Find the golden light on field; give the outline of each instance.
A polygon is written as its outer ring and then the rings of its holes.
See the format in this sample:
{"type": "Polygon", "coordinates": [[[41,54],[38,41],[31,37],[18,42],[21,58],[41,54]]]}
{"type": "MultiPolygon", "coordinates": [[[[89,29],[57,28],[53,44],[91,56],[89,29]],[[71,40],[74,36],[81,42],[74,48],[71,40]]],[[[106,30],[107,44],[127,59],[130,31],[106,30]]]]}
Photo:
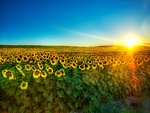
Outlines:
{"type": "Polygon", "coordinates": [[[127,47],[132,48],[135,46],[139,46],[143,44],[142,43],[138,36],[132,34],[131,36],[131,34],[126,36],[125,37],[123,41],[123,45],[127,47]]]}
{"type": "Polygon", "coordinates": [[[131,47],[135,46],[136,44],[136,43],[135,39],[127,39],[125,43],[126,46],[131,47]]]}

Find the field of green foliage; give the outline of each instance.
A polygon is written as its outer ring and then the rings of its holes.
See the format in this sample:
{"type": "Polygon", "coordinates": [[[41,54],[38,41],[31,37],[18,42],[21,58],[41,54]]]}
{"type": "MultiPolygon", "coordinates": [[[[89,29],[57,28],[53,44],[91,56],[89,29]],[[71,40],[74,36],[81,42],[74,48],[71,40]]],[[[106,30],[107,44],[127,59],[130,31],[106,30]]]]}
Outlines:
{"type": "Polygon", "coordinates": [[[0,47],[0,112],[3,113],[68,113],[72,112],[93,113],[131,113],[127,110],[117,109],[106,109],[104,105],[109,102],[115,101],[119,100],[124,99],[130,96],[140,96],[143,92],[150,91],[150,53],[149,49],[141,51],[129,52],[120,48],[119,47],[119,51],[115,50],[110,47],[104,48],[106,47],[87,47],[83,48],[79,47],[24,47],[0,47]]]}

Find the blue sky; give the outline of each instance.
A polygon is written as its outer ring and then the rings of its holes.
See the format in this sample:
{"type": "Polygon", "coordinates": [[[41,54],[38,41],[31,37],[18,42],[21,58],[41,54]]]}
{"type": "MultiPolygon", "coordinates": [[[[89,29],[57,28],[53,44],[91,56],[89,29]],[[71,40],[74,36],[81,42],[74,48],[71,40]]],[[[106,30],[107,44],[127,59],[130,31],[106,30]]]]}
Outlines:
{"type": "Polygon", "coordinates": [[[150,42],[150,0],[1,0],[0,3],[0,44],[23,45],[73,45],[82,46],[105,45],[115,44],[117,43],[128,34],[135,34],[139,38],[146,42],[150,42]]]}

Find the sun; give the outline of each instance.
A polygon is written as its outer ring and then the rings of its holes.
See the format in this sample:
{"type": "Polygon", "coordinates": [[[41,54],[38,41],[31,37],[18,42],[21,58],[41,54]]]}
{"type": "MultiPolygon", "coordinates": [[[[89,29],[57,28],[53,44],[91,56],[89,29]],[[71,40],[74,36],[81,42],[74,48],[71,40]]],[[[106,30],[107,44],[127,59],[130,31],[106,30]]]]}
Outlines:
{"type": "Polygon", "coordinates": [[[135,46],[136,44],[136,40],[134,39],[127,39],[125,43],[126,46],[131,47],[135,46]]]}
{"type": "Polygon", "coordinates": [[[129,34],[131,35],[126,36],[123,41],[123,45],[127,47],[132,48],[135,46],[138,46],[142,44],[141,40],[139,40],[139,37],[135,35],[131,34],[133,35],[129,34]]]}

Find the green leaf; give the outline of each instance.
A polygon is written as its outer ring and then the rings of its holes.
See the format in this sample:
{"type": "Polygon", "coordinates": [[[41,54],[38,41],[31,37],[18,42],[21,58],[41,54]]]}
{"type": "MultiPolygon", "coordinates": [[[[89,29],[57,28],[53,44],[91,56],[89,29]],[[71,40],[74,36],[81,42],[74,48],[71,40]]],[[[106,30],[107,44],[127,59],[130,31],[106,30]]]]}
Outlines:
{"type": "Polygon", "coordinates": [[[61,110],[63,110],[65,105],[63,104],[65,103],[60,102],[58,103],[61,110]]]}
{"type": "Polygon", "coordinates": [[[76,83],[82,83],[81,79],[77,78],[76,81],[76,83]]]}
{"type": "Polygon", "coordinates": [[[2,106],[5,110],[9,105],[8,100],[7,102],[4,103],[6,104],[2,104],[2,106]]]}
{"type": "Polygon", "coordinates": [[[112,82],[109,81],[108,84],[111,88],[112,86],[112,82]]]}
{"type": "Polygon", "coordinates": [[[37,102],[41,102],[42,100],[42,96],[38,95],[35,97],[34,96],[34,100],[37,102]]]}
{"type": "Polygon", "coordinates": [[[47,86],[50,82],[50,80],[48,79],[44,79],[44,82],[47,86]]]}
{"type": "Polygon", "coordinates": [[[28,89],[31,93],[35,92],[35,87],[31,86],[33,87],[28,87],[28,89]]]}
{"type": "Polygon", "coordinates": [[[47,99],[49,95],[49,91],[48,90],[44,90],[43,95],[45,99],[47,99]]]}
{"type": "Polygon", "coordinates": [[[24,92],[20,89],[19,88],[16,92],[16,95],[19,95],[23,93],[24,92]]]}
{"type": "Polygon", "coordinates": [[[36,80],[35,78],[36,83],[40,83],[41,82],[41,78],[37,78],[36,80]]]}
{"type": "Polygon", "coordinates": [[[64,92],[61,90],[62,91],[57,91],[57,93],[58,97],[62,98],[64,96],[64,92]]]}
{"type": "Polygon", "coordinates": [[[73,92],[73,96],[76,98],[78,95],[78,93],[77,92],[73,92]]]}
{"type": "Polygon", "coordinates": [[[66,92],[68,95],[71,94],[71,88],[69,86],[66,90],[66,92]]]}
{"type": "Polygon", "coordinates": [[[59,81],[63,81],[64,80],[63,77],[59,77],[58,79],[59,81]]]}
{"type": "Polygon", "coordinates": [[[77,84],[76,89],[80,91],[81,89],[82,91],[82,88],[79,84],[78,86],[77,84]]]}
{"type": "Polygon", "coordinates": [[[88,92],[86,91],[84,91],[84,96],[85,98],[89,96],[88,92]]]}
{"type": "Polygon", "coordinates": [[[73,107],[71,101],[70,103],[69,101],[68,105],[72,110],[73,107]]]}
{"type": "Polygon", "coordinates": [[[62,86],[61,82],[57,81],[56,83],[57,87],[62,88],[62,86]]]}
{"type": "Polygon", "coordinates": [[[100,94],[105,95],[105,92],[103,91],[100,92],[102,93],[100,94]]]}
{"type": "Polygon", "coordinates": [[[26,99],[26,94],[27,93],[23,92],[20,97],[22,99],[26,99]]]}
{"type": "Polygon", "coordinates": [[[9,113],[10,111],[11,113],[12,107],[10,104],[7,109],[8,109],[9,113]]]}
{"type": "Polygon", "coordinates": [[[73,86],[77,85],[76,84],[76,82],[74,81],[70,84],[73,86]]]}
{"type": "Polygon", "coordinates": [[[78,102],[75,103],[76,109],[79,105],[78,102]]]}
{"type": "Polygon", "coordinates": [[[94,98],[93,95],[92,97],[91,95],[90,98],[93,102],[94,98]]]}
{"type": "Polygon", "coordinates": [[[50,95],[45,99],[48,101],[52,102],[53,98],[53,94],[51,92],[50,95]]]}
{"type": "Polygon", "coordinates": [[[9,95],[13,95],[15,93],[16,89],[15,88],[11,88],[7,91],[9,95]]]}
{"type": "Polygon", "coordinates": [[[43,92],[45,88],[43,88],[45,87],[41,85],[37,87],[36,90],[40,92],[43,92]]]}
{"type": "Polygon", "coordinates": [[[71,78],[69,77],[65,77],[67,83],[71,83],[71,78]]]}
{"type": "MultiPolygon", "coordinates": [[[[28,100],[24,100],[22,101],[25,106],[29,106],[30,105],[30,101],[28,100]]],[[[36,100],[36,102],[37,102],[37,101],[36,100]]]]}
{"type": "Polygon", "coordinates": [[[17,81],[13,81],[12,85],[10,86],[18,86],[18,82],[17,81]]]}

